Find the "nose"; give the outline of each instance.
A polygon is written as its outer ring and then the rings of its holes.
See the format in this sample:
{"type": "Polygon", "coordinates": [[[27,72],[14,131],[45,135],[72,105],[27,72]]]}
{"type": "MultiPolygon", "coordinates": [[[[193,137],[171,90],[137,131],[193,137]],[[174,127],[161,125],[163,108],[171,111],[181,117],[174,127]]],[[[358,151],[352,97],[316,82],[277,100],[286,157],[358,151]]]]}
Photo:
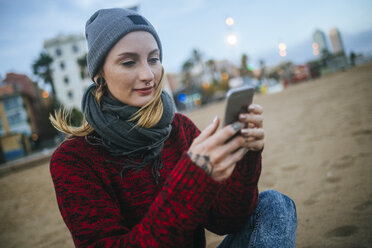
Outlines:
{"type": "Polygon", "coordinates": [[[146,63],[145,63],[141,66],[139,74],[139,79],[143,82],[150,82],[154,80],[154,73],[152,71],[150,66],[146,63]]]}

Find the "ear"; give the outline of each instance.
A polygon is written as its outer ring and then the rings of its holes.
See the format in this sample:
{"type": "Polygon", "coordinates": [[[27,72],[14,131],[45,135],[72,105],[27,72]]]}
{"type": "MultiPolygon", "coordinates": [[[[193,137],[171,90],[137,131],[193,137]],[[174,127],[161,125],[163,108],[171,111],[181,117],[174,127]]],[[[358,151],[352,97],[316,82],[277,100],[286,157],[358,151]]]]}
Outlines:
{"type": "Polygon", "coordinates": [[[98,75],[104,78],[105,78],[105,74],[103,68],[103,66],[98,73],[98,75]]]}
{"type": "Polygon", "coordinates": [[[97,81],[99,77],[98,74],[93,78],[94,83],[97,85],[98,85],[98,82],[97,81]]]}
{"type": "Polygon", "coordinates": [[[99,81],[101,80],[98,78],[103,78],[104,80],[104,73],[102,68],[94,77],[93,79],[96,84],[99,85],[100,83],[99,81]]]}

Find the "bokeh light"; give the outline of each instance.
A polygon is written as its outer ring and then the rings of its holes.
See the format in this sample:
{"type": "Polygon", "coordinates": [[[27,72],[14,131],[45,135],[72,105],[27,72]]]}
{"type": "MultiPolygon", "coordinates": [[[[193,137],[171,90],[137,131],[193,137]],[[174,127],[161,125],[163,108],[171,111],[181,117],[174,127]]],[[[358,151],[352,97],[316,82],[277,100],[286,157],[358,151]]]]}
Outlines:
{"type": "Polygon", "coordinates": [[[225,22],[226,20],[226,25],[231,26],[234,24],[234,19],[230,17],[226,18],[225,22]]]}
{"type": "Polygon", "coordinates": [[[279,50],[282,51],[286,50],[287,46],[283,43],[280,43],[279,46],[279,50]]]}
{"type": "Polygon", "coordinates": [[[49,93],[47,91],[43,91],[42,93],[42,97],[45,99],[49,97],[49,93]]]}
{"type": "Polygon", "coordinates": [[[237,42],[237,36],[235,34],[231,34],[227,36],[227,43],[230,45],[235,45],[237,42]]]}

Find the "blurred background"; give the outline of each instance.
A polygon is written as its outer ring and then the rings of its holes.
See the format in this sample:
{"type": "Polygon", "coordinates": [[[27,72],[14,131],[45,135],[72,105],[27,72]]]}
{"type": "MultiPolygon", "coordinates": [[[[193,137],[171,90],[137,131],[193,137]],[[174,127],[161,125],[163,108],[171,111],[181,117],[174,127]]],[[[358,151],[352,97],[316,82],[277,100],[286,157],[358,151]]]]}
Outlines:
{"type": "MultiPolygon", "coordinates": [[[[80,103],[84,91],[92,82],[88,74],[86,60],[87,49],[84,34],[85,21],[98,9],[116,7],[133,9],[148,18],[159,33],[163,48],[163,62],[167,78],[166,90],[172,95],[179,111],[186,114],[202,129],[217,115],[223,116],[226,90],[252,84],[256,91],[255,101],[265,107],[265,128],[267,135],[264,156],[264,168],[260,183],[261,190],[273,188],[289,195],[298,203],[299,216],[298,247],[370,247],[372,240],[371,226],[372,186],[371,156],[372,136],[372,0],[306,1],[284,0],[249,1],[196,0],[184,1],[158,0],[108,0],[104,1],[92,0],[0,0],[0,216],[3,221],[0,225],[0,247],[23,247],[29,245],[30,239],[36,239],[31,247],[71,247],[72,242],[59,214],[55,201],[53,187],[48,173],[48,162],[54,149],[65,137],[55,131],[48,120],[49,114],[61,107],[71,110],[71,125],[79,125],[82,119],[80,103]],[[18,239],[21,231],[25,238],[18,239]]],[[[215,247],[221,238],[208,233],[208,247],[215,247]]]]}
{"type": "Polygon", "coordinates": [[[2,162],[7,161],[23,155],[55,144],[54,137],[58,137],[48,123],[47,117],[49,112],[61,106],[72,110],[72,124],[78,125],[81,118],[80,100],[84,91],[92,82],[88,75],[85,58],[87,49],[84,34],[85,21],[99,8],[121,7],[134,9],[149,19],[157,29],[161,39],[164,51],[163,62],[167,75],[168,83],[165,88],[173,95],[179,111],[190,110],[216,101],[223,100],[228,89],[248,84],[253,85],[259,93],[271,93],[280,91],[290,84],[308,80],[330,74],[372,60],[372,2],[367,0],[341,1],[336,2],[316,0],[307,2],[290,0],[276,1],[213,1],[203,0],[181,1],[162,0],[158,1],[113,0],[103,1],[94,0],[66,1],[21,0],[17,1],[0,0],[0,23],[1,27],[0,42],[0,82],[3,110],[1,115],[0,132],[3,136],[15,135],[15,137],[2,138],[2,162]],[[19,105],[24,105],[23,110],[8,113],[7,108],[14,108],[19,105]],[[17,149],[9,148],[5,143],[12,143],[17,149]],[[14,140],[19,140],[22,144],[16,145],[14,140]],[[19,97],[10,97],[13,93],[19,97]]]}

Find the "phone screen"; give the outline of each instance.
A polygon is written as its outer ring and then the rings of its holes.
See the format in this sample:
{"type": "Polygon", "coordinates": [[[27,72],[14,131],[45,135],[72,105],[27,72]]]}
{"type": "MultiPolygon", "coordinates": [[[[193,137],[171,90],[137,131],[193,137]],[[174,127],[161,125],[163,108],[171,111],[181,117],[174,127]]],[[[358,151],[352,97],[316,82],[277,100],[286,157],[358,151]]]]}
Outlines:
{"type": "Polygon", "coordinates": [[[225,111],[224,122],[224,126],[231,124],[237,121],[238,121],[240,112],[241,113],[247,113],[248,111],[248,107],[252,102],[253,101],[254,89],[252,86],[245,86],[245,87],[229,90],[227,94],[227,101],[225,111]]]}

